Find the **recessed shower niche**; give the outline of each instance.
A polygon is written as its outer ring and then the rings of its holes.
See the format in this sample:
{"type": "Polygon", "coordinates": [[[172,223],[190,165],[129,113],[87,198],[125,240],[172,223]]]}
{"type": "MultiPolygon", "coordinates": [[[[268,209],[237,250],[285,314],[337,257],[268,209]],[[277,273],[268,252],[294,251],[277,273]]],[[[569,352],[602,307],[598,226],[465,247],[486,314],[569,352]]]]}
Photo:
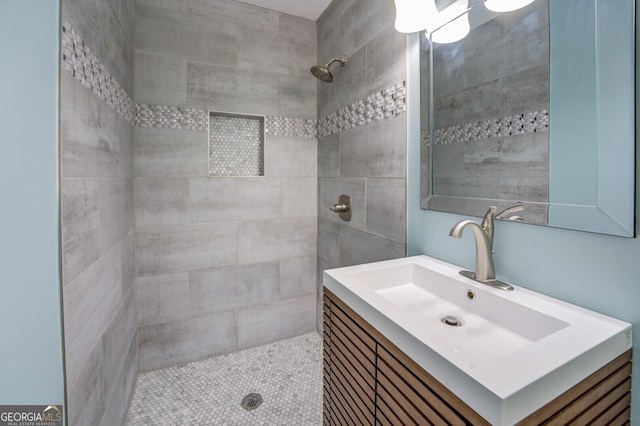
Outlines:
{"type": "Polygon", "coordinates": [[[265,116],[222,112],[209,111],[208,115],[209,123],[209,176],[264,176],[264,156],[265,116]]]}

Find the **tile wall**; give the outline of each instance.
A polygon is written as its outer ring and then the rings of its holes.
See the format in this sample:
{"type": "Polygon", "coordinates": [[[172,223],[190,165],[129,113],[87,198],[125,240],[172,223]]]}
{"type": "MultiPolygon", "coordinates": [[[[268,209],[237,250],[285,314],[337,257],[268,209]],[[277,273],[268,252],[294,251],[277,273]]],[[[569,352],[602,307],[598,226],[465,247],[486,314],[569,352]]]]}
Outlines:
{"type": "Polygon", "coordinates": [[[326,63],[330,57],[346,55],[349,60],[344,67],[333,65],[334,83],[318,83],[318,119],[322,130],[326,121],[331,122],[336,111],[353,111],[360,102],[391,88],[398,89],[399,108],[374,120],[365,119],[356,126],[340,126],[336,132],[321,132],[318,141],[318,291],[321,292],[321,274],[324,269],[405,256],[406,233],[405,229],[406,169],[406,116],[402,102],[406,77],[406,36],[395,31],[394,24],[395,13],[393,1],[351,0],[334,0],[318,21],[318,50],[317,63],[326,63]],[[352,196],[352,220],[346,223],[328,209],[342,193],[352,196]]]}
{"type": "Polygon", "coordinates": [[[120,424],[124,421],[137,374],[137,339],[135,293],[133,285],[135,278],[134,256],[133,133],[132,116],[134,9],[133,0],[96,1],[64,0],[62,13],[61,112],[61,182],[63,295],[67,402],[69,424],[78,425],[120,424]]]}
{"type": "Polygon", "coordinates": [[[135,83],[138,126],[135,130],[135,218],[140,371],[146,371],[179,364],[217,354],[226,353],[301,334],[316,328],[317,140],[315,136],[316,104],[317,86],[308,70],[316,61],[316,22],[229,0],[182,0],[167,2],[140,0],[136,1],[135,83]],[[207,127],[197,125],[200,112],[209,110],[266,116],[264,177],[208,177],[208,150],[207,127]]]}

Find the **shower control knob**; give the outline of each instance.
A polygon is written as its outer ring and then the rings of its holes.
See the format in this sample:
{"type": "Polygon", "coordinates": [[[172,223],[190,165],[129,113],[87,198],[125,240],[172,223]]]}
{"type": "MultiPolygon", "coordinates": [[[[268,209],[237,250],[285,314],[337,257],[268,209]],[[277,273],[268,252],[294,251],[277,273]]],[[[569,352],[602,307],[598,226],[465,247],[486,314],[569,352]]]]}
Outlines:
{"type": "Polygon", "coordinates": [[[336,204],[334,204],[334,205],[330,207],[330,210],[336,213],[341,213],[345,212],[349,209],[347,205],[340,203],[336,204]]]}
{"type": "Polygon", "coordinates": [[[345,221],[350,221],[352,213],[351,210],[351,201],[350,196],[343,194],[339,196],[338,203],[332,205],[329,209],[334,212],[338,214],[341,219],[345,221]]]}

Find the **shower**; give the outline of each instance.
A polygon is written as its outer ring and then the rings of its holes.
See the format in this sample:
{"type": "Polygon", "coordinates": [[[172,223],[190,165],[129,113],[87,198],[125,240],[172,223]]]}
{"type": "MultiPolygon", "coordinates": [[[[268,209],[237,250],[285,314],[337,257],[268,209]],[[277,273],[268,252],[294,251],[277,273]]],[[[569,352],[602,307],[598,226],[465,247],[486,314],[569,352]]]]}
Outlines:
{"type": "Polygon", "coordinates": [[[323,65],[316,65],[311,67],[310,71],[315,77],[321,81],[329,83],[333,82],[333,76],[330,70],[330,66],[335,62],[339,62],[343,67],[347,61],[346,57],[339,58],[335,57],[337,58],[332,58],[329,62],[323,65]]]}

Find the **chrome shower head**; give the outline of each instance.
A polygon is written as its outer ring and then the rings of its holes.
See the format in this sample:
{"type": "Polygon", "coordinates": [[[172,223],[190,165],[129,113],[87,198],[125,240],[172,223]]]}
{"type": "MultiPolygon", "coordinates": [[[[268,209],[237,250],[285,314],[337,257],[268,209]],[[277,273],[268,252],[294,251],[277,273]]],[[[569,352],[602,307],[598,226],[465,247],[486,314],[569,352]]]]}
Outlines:
{"type": "Polygon", "coordinates": [[[342,66],[346,65],[347,60],[346,56],[341,58],[332,58],[327,64],[321,65],[316,65],[311,67],[310,71],[312,75],[321,81],[329,83],[333,81],[333,76],[330,70],[330,66],[335,62],[339,62],[342,66]]]}

